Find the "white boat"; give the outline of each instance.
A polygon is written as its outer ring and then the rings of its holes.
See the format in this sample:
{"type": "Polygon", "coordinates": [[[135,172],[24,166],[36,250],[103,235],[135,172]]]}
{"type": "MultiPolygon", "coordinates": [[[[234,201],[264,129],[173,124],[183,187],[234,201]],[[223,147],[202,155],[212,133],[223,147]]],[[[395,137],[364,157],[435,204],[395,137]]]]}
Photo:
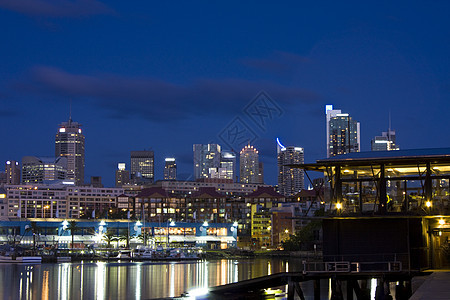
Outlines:
{"type": "Polygon", "coordinates": [[[17,257],[13,256],[0,256],[0,263],[15,263],[34,264],[40,264],[42,261],[42,257],[38,256],[21,256],[17,257]]]}
{"type": "Polygon", "coordinates": [[[154,250],[150,248],[144,247],[146,248],[140,248],[136,249],[135,253],[134,254],[134,258],[137,259],[152,259],[154,256],[154,250]]]}
{"type": "Polygon", "coordinates": [[[118,256],[117,254],[116,258],[121,259],[131,259],[131,250],[120,250],[118,256]]]}

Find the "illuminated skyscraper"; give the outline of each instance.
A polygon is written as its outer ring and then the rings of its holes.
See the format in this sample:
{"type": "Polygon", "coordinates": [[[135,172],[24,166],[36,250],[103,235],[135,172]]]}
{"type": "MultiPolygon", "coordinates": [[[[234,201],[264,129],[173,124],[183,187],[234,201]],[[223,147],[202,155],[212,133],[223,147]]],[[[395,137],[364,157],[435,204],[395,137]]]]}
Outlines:
{"type": "Polygon", "coordinates": [[[15,185],[20,185],[21,171],[19,164],[19,162],[15,161],[11,160],[13,161],[7,161],[5,165],[6,180],[5,181],[6,184],[15,185]]]}
{"type": "Polygon", "coordinates": [[[223,151],[221,154],[220,170],[223,175],[222,178],[224,179],[228,179],[233,180],[233,183],[236,179],[236,171],[235,173],[236,165],[236,156],[233,152],[229,151],[223,151]]]}
{"type": "Polygon", "coordinates": [[[396,137],[395,130],[388,129],[387,133],[383,131],[381,136],[375,136],[373,140],[372,138],[371,145],[371,150],[374,151],[384,151],[399,150],[399,146],[397,145],[396,144],[396,137]]]}
{"type": "Polygon", "coordinates": [[[246,145],[240,152],[240,183],[260,183],[260,175],[259,155],[257,149],[250,145],[246,145]]]}
{"type": "Polygon", "coordinates": [[[176,180],[177,178],[177,167],[175,158],[165,158],[164,178],[164,180],[176,180]]]}
{"type": "Polygon", "coordinates": [[[292,168],[287,165],[304,164],[304,149],[300,147],[292,147],[294,146],[287,147],[283,146],[277,138],[277,147],[278,169],[278,184],[279,192],[285,196],[292,196],[304,189],[304,173],[303,169],[297,168],[292,168]]]}
{"type": "Polygon", "coordinates": [[[69,121],[61,123],[55,138],[55,157],[65,157],[67,160],[67,179],[74,180],[76,185],[82,185],[84,182],[85,156],[85,138],[82,132],[80,123],[74,122],[69,117],[69,121]]]}
{"type": "Polygon", "coordinates": [[[326,123],[327,153],[327,157],[353,152],[360,152],[360,123],[351,118],[348,113],[342,113],[341,110],[334,110],[332,105],[326,105],[326,123]]]}
{"type": "Polygon", "coordinates": [[[67,179],[67,157],[62,156],[57,158],[49,157],[51,158],[43,157],[26,156],[22,158],[22,183],[25,184],[48,183],[54,181],[67,179]]]}
{"type": "Polygon", "coordinates": [[[193,144],[194,164],[194,175],[195,179],[206,178],[211,178],[211,173],[215,174],[219,171],[221,159],[221,146],[217,144],[193,144]]]}
{"type": "Polygon", "coordinates": [[[129,170],[126,170],[126,164],[124,163],[118,163],[118,168],[116,171],[115,178],[116,178],[115,182],[115,186],[117,187],[121,187],[126,184],[129,184],[130,182],[130,174],[129,170]]]}
{"type": "Polygon", "coordinates": [[[131,179],[133,183],[138,184],[153,183],[154,179],[154,152],[145,150],[143,151],[131,151],[131,160],[130,158],[131,165],[130,169],[131,173],[131,179]]]}

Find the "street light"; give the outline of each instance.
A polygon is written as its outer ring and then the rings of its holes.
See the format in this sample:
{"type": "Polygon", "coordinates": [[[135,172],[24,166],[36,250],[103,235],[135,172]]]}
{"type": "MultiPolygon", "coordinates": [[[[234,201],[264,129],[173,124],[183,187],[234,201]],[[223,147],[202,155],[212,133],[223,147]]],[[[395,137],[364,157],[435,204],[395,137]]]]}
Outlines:
{"type": "Polygon", "coordinates": [[[171,219],[170,218],[167,222],[167,248],[169,248],[169,226],[175,226],[175,222],[171,219]],[[170,220],[170,224],[169,222],[170,220]]]}

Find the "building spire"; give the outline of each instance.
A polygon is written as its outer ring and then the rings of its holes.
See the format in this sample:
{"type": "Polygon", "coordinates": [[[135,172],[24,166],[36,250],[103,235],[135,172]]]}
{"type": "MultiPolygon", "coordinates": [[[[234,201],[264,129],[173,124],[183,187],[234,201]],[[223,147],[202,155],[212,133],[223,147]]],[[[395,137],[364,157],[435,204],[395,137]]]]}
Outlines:
{"type": "Polygon", "coordinates": [[[69,104],[69,124],[72,123],[72,117],[71,119],[72,109],[72,99],[70,99],[69,104]]]}

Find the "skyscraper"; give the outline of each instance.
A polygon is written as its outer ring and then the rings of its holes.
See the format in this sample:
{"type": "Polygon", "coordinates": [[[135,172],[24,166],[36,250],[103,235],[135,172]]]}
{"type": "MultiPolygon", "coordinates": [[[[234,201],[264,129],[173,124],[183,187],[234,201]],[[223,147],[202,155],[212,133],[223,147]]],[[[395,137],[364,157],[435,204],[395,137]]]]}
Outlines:
{"type": "Polygon", "coordinates": [[[21,173],[20,165],[19,167],[19,162],[15,161],[11,160],[13,161],[6,161],[5,167],[6,177],[6,184],[17,185],[21,184],[20,183],[21,173]]]}
{"type": "Polygon", "coordinates": [[[334,110],[332,105],[326,105],[326,123],[327,153],[327,157],[353,152],[360,152],[360,123],[351,118],[348,113],[342,113],[341,110],[334,110]]]}
{"type": "Polygon", "coordinates": [[[118,163],[118,169],[116,170],[115,179],[115,186],[117,187],[121,187],[126,184],[129,184],[130,182],[130,174],[129,170],[126,170],[126,164],[124,163],[118,163]]]}
{"type": "Polygon", "coordinates": [[[177,167],[175,158],[165,158],[164,178],[164,180],[176,180],[177,178],[177,167]]]}
{"type": "Polygon", "coordinates": [[[67,158],[67,179],[74,180],[76,185],[82,185],[84,182],[85,154],[85,138],[82,132],[80,123],[74,122],[69,117],[69,121],[61,123],[55,138],[55,157],[63,157],[67,158]]]}
{"type": "Polygon", "coordinates": [[[250,145],[246,145],[240,152],[240,183],[260,183],[260,178],[259,174],[260,172],[259,159],[259,155],[257,149],[250,145]]]}
{"type": "Polygon", "coordinates": [[[154,152],[145,150],[143,151],[131,151],[131,160],[130,158],[131,165],[130,169],[131,173],[131,181],[136,184],[153,183],[154,179],[154,152]]]}
{"type": "Polygon", "coordinates": [[[374,151],[384,151],[399,150],[399,146],[397,145],[396,144],[396,137],[395,130],[388,129],[387,133],[383,131],[381,136],[375,136],[373,140],[372,138],[371,145],[371,150],[374,151]]]}
{"type": "Polygon", "coordinates": [[[296,147],[292,146],[288,147],[283,146],[277,138],[277,148],[278,170],[278,184],[279,192],[285,196],[292,196],[304,189],[304,173],[303,169],[297,168],[292,168],[287,165],[300,164],[304,164],[304,149],[300,147],[296,147]]]}
{"type": "Polygon", "coordinates": [[[223,179],[229,179],[235,181],[236,179],[236,171],[235,173],[236,165],[236,156],[233,152],[229,151],[223,151],[221,154],[220,168],[221,172],[219,173],[223,173],[223,179]]]}
{"type": "Polygon", "coordinates": [[[68,162],[67,157],[62,156],[56,158],[50,157],[42,157],[26,156],[22,158],[22,184],[28,184],[43,183],[48,182],[67,179],[67,168],[68,162]]]}
{"type": "Polygon", "coordinates": [[[194,175],[195,179],[206,178],[211,178],[211,173],[217,173],[220,167],[221,155],[221,146],[217,144],[193,144],[194,164],[194,175]]]}

